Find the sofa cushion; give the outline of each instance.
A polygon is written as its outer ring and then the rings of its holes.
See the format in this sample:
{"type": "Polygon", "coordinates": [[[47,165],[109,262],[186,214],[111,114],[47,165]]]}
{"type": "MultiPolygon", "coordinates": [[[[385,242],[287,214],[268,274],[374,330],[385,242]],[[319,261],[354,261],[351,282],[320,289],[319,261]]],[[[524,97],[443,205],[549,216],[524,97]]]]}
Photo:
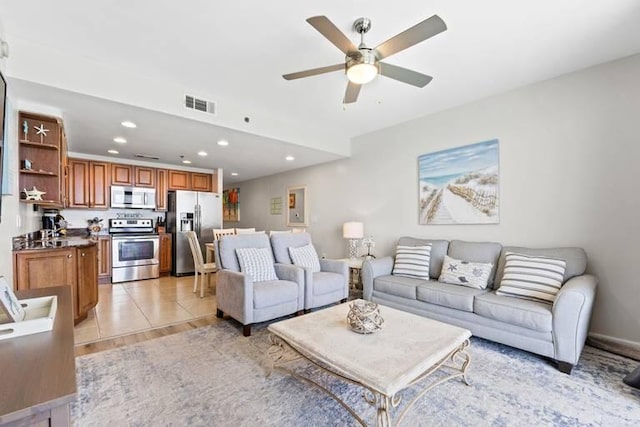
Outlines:
{"type": "Polygon", "coordinates": [[[425,280],[399,276],[388,275],[386,276],[381,276],[374,279],[373,284],[373,290],[401,297],[416,300],[416,289],[418,285],[425,283],[425,280]]]}
{"type": "Polygon", "coordinates": [[[566,266],[563,278],[563,283],[573,277],[584,274],[587,266],[587,256],[584,249],[575,247],[553,248],[530,248],[510,246],[505,246],[502,250],[498,264],[498,268],[496,274],[496,286],[493,288],[498,288],[504,274],[505,256],[507,252],[511,252],[534,256],[541,256],[565,260],[566,266]]]}
{"type": "Polygon", "coordinates": [[[321,268],[320,267],[319,259],[316,250],[312,244],[302,246],[298,247],[288,247],[289,254],[294,265],[302,267],[310,268],[312,272],[319,272],[321,268]]]}
{"type": "Polygon", "coordinates": [[[501,244],[493,242],[472,242],[457,240],[450,241],[448,252],[447,254],[451,257],[467,261],[481,263],[490,263],[494,265],[488,279],[488,287],[493,288],[494,281],[497,268],[498,260],[502,246],[501,244]]]}
{"type": "Polygon", "coordinates": [[[441,282],[446,283],[479,289],[485,289],[488,284],[488,279],[493,267],[492,263],[479,263],[456,259],[445,255],[442,271],[438,280],[441,282]]]}
{"type": "Polygon", "coordinates": [[[341,274],[330,272],[314,272],[313,275],[313,294],[317,296],[318,295],[323,295],[325,294],[344,290],[345,286],[345,282],[344,278],[341,274]]]}
{"type": "Polygon", "coordinates": [[[505,258],[506,260],[503,277],[495,294],[500,295],[514,297],[549,303],[553,303],[562,283],[566,264],[564,260],[545,257],[536,257],[517,253],[507,252],[505,258]]]}
{"type": "Polygon", "coordinates": [[[261,309],[270,307],[293,301],[297,301],[298,297],[298,285],[294,282],[282,280],[273,280],[254,283],[253,290],[253,301],[255,309],[261,309]]]}
{"type": "Polygon", "coordinates": [[[417,288],[417,299],[426,302],[469,312],[473,312],[474,302],[474,296],[481,295],[489,291],[451,284],[443,283],[436,281],[429,281],[421,284],[417,288]]]}
{"type": "Polygon", "coordinates": [[[442,267],[444,256],[447,252],[449,244],[447,240],[422,239],[410,237],[401,237],[398,242],[398,245],[413,246],[417,246],[431,244],[430,262],[429,273],[430,278],[435,279],[439,277],[442,267]]]}
{"type": "Polygon", "coordinates": [[[410,246],[398,245],[396,248],[395,260],[392,274],[398,276],[412,277],[425,280],[429,280],[429,272],[430,260],[431,244],[419,246],[410,246]]]}
{"type": "Polygon", "coordinates": [[[523,327],[529,329],[544,332],[548,332],[552,331],[552,318],[551,305],[544,303],[515,298],[507,297],[496,295],[495,291],[476,296],[474,300],[474,313],[484,317],[523,327]]]}
{"type": "Polygon", "coordinates": [[[251,277],[254,282],[277,280],[274,263],[271,252],[268,248],[237,248],[236,251],[241,272],[251,277]]]}

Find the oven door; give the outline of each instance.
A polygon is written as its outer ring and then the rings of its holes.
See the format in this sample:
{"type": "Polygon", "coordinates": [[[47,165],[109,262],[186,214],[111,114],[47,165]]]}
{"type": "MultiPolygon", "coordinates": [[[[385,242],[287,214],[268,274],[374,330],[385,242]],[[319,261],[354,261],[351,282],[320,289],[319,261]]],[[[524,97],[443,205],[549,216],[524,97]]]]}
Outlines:
{"type": "Polygon", "coordinates": [[[159,236],[112,236],[112,268],[159,264],[159,236]]]}

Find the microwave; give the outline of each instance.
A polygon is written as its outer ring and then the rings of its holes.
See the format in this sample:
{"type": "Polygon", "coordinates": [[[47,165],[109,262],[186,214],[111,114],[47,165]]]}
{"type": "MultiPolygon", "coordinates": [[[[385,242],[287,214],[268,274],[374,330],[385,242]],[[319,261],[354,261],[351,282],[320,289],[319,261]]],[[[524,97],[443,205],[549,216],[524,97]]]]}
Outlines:
{"type": "Polygon", "coordinates": [[[156,209],[156,190],[152,188],[133,187],[115,186],[111,186],[111,208],[126,208],[149,209],[156,209]]]}

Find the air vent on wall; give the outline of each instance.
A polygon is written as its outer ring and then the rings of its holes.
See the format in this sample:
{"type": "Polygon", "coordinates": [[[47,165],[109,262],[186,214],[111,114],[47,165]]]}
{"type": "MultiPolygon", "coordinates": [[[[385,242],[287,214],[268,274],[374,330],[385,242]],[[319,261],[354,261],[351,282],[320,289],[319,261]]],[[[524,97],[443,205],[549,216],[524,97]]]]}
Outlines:
{"type": "Polygon", "coordinates": [[[159,157],[150,155],[140,154],[135,154],[136,157],[140,158],[156,160],[159,160],[159,157]]]}
{"type": "Polygon", "coordinates": [[[191,109],[209,113],[215,115],[216,113],[216,106],[215,102],[211,101],[204,100],[190,95],[185,95],[185,107],[191,109]]]}

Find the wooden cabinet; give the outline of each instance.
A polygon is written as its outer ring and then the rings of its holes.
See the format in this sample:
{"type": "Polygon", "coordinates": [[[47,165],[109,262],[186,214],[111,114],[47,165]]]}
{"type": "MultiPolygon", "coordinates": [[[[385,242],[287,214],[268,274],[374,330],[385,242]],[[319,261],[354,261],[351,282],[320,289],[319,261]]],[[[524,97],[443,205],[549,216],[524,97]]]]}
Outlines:
{"type": "Polygon", "coordinates": [[[111,275],[111,236],[99,236],[98,241],[98,279],[99,283],[110,283],[111,275]]]}
{"type": "Polygon", "coordinates": [[[212,192],[212,175],[210,174],[192,172],[191,175],[192,190],[195,191],[212,192]]]}
{"type": "Polygon", "coordinates": [[[191,173],[186,171],[170,170],[168,172],[168,178],[169,182],[168,187],[169,190],[191,190],[191,181],[190,183],[191,173]]]}
{"type": "Polygon", "coordinates": [[[111,164],[111,185],[129,186],[133,186],[134,180],[133,169],[133,165],[111,164]]]}
{"type": "Polygon", "coordinates": [[[172,234],[160,234],[160,243],[159,247],[160,259],[160,265],[159,267],[161,275],[170,274],[172,269],[172,234]]]}
{"type": "Polygon", "coordinates": [[[98,299],[98,277],[97,273],[98,269],[98,250],[97,245],[92,245],[85,247],[77,248],[77,299],[77,311],[78,315],[75,319],[76,323],[86,318],[89,310],[97,305],[98,299]]]}
{"type": "Polygon", "coordinates": [[[134,186],[141,187],[147,187],[154,188],[155,186],[156,172],[155,168],[138,166],[134,166],[134,186]]]}
{"type": "Polygon", "coordinates": [[[156,211],[167,211],[168,201],[167,193],[168,193],[168,169],[156,169],[156,211]]]}
{"type": "Polygon", "coordinates": [[[68,207],[77,208],[107,209],[109,206],[109,168],[110,164],[105,162],[98,162],[76,159],[69,159],[68,174],[68,207]]]}
{"type": "Polygon", "coordinates": [[[98,298],[97,282],[98,266],[97,249],[96,244],[77,248],[73,247],[47,250],[31,250],[14,252],[14,281],[16,290],[36,289],[55,286],[66,285],[71,286],[73,298],[74,314],[74,323],[78,323],[86,318],[89,310],[97,304],[98,298]]]}
{"type": "Polygon", "coordinates": [[[64,202],[64,177],[63,160],[66,155],[62,145],[62,122],[57,118],[34,114],[20,111],[19,116],[19,185],[19,189],[21,193],[21,202],[30,203],[46,206],[62,207],[64,202]],[[34,188],[44,193],[41,200],[26,200],[25,190],[33,190],[34,188]]]}

